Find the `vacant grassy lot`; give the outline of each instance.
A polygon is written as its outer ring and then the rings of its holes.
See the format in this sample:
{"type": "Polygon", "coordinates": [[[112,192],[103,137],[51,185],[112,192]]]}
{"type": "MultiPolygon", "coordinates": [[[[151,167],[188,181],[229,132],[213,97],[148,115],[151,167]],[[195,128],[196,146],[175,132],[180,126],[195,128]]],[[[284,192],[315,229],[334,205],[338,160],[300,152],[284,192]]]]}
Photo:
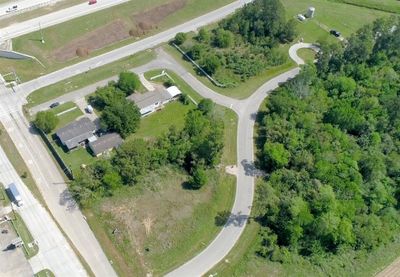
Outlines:
{"type": "Polygon", "coordinates": [[[395,0],[330,0],[334,2],[345,3],[356,6],[365,7],[367,8],[379,10],[394,13],[400,13],[400,5],[399,1],[395,0]]]}
{"type": "Polygon", "coordinates": [[[37,62],[29,61],[15,61],[2,59],[2,66],[0,73],[4,73],[15,69],[22,81],[26,81],[69,65],[133,42],[140,38],[151,35],[215,9],[229,3],[234,0],[150,0],[146,1],[132,1],[60,24],[43,30],[46,43],[42,44],[40,40],[41,35],[39,31],[22,36],[13,40],[14,50],[35,55],[47,67],[43,68],[37,62]],[[89,51],[89,55],[78,58],[75,54],[76,49],[81,46],[89,51]],[[114,36],[116,41],[100,46],[106,40],[112,39],[114,36]],[[176,7],[175,13],[171,7],[176,7]],[[105,38],[101,37],[108,33],[105,38]],[[167,4],[171,6],[161,6],[167,4]]]}
{"type": "Polygon", "coordinates": [[[121,72],[147,63],[156,57],[153,50],[147,50],[117,61],[100,67],[74,77],[66,79],[62,81],[35,91],[28,96],[28,108],[50,100],[72,91],[82,88],[89,85],[108,78],[117,75],[121,72]]]}
{"type": "Polygon", "coordinates": [[[300,49],[298,52],[299,57],[300,57],[307,63],[313,63],[316,57],[316,52],[310,49],[300,49]]]}

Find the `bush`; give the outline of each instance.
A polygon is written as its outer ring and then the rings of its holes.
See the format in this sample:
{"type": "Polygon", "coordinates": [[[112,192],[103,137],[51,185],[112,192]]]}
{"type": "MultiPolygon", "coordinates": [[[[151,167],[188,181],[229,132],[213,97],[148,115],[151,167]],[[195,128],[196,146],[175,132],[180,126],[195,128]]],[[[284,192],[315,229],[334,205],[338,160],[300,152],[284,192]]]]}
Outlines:
{"type": "Polygon", "coordinates": [[[190,99],[187,94],[182,93],[179,98],[179,101],[185,105],[189,105],[190,101],[190,99]]]}
{"type": "Polygon", "coordinates": [[[177,33],[175,37],[174,42],[177,45],[181,45],[186,41],[187,37],[185,33],[179,32],[181,33],[177,33]]]}
{"type": "Polygon", "coordinates": [[[211,112],[214,110],[215,105],[213,101],[210,99],[202,99],[198,105],[198,109],[203,112],[203,114],[207,115],[212,113],[211,112]]]}
{"type": "Polygon", "coordinates": [[[59,121],[59,118],[51,111],[42,111],[37,113],[36,118],[34,121],[34,125],[38,128],[42,130],[44,132],[48,134],[49,133],[56,127],[59,121]]]}
{"type": "Polygon", "coordinates": [[[192,189],[199,189],[201,188],[206,184],[208,180],[206,171],[201,167],[197,167],[193,169],[191,178],[190,183],[192,189]]]}

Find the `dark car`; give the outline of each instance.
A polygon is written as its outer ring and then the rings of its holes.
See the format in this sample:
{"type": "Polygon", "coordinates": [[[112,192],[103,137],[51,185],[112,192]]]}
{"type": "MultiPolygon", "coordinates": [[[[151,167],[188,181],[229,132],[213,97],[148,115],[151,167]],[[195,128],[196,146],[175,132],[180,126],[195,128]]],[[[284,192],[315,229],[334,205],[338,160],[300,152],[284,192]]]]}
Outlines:
{"type": "Polygon", "coordinates": [[[341,33],[335,30],[330,30],[330,34],[336,37],[340,37],[341,35],[341,33]]]}
{"type": "Polygon", "coordinates": [[[60,103],[58,102],[54,102],[56,103],[52,103],[50,106],[50,108],[54,108],[60,105],[60,103]]]}

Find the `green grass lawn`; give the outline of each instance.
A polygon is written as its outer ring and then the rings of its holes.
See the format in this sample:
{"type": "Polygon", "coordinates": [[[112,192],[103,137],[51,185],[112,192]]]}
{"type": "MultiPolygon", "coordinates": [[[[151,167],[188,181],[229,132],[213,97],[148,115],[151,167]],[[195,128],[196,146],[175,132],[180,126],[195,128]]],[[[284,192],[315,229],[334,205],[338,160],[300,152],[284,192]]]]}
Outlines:
{"type": "Polygon", "coordinates": [[[27,106],[30,107],[43,103],[67,93],[84,87],[97,82],[119,74],[121,72],[147,63],[155,58],[155,52],[151,50],[146,50],[114,62],[89,71],[89,72],[72,77],[51,85],[32,92],[27,98],[28,102],[27,106]]]}
{"type": "Polygon", "coordinates": [[[34,239],[29,231],[29,230],[18,213],[13,213],[11,217],[12,219],[12,224],[16,232],[21,238],[23,241],[25,246],[23,247],[24,251],[25,254],[28,259],[34,256],[38,253],[39,249],[39,248],[36,244],[31,247],[28,246],[28,244],[33,242],[35,240],[34,239]]]}
{"type": "Polygon", "coordinates": [[[48,269],[43,269],[45,270],[42,270],[38,272],[33,276],[35,277],[53,277],[55,276],[53,272],[48,269]]]}
{"type": "Polygon", "coordinates": [[[372,9],[380,10],[388,12],[396,13],[400,13],[400,5],[399,1],[395,0],[330,0],[332,1],[341,3],[345,3],[357,6],[364,7],[372,9]]]}
{"type": "MultiPolygon", "coordinates": [[[[54,50],[62,47],[72,40],[80,38],[89,33],[101,27],[116,21],[117,20],[126,26],[126,33],[137,25],[134,16],[142,12],[169,2],[165,0],[149,0],[147,1],[132,1],[119,5],[57,25],[44,29],[43,31],[46,43],[44,45],[40,41],[41,35],[39,31],[22,36],[14,39],[13,44],[14,50],[30,54],[38,58],[45,66],[44,68],[36,62],[30,61],[20,61],[1,59],[2,65],[0,73],[8,72],[14,68],[22,81],[26,81],[78,62],[86,58],[74,58],[67,61],[57,61],[55,57],[54,50]]],[[[183,8],[173,13],[166,17],[152,30],[146,33],[142,38],[156,33],[176,25],[182,23],[227,4],[234,0],[188,0],[183,8]]],[[[91,52],[87,58],[92,57],[133,42],[138,38],[130,37],[122,41],[110,45],[98,50],[91,52]]],[[[158,14],[153,16],[157,18],[158,14]]]]}
{"type": "Polygon", "coordinates": [[[310,49],[301,49],[297,51],[299,56],[300,57],[307,63],[313,63],[316,57],[316,52],[310,49]]]}
{"type": "Polygon", "coordinates": [[[372,22],[377,18],[390,15],[391,14],[371,9],[325,0],[281,0],[286,10],[288,18],[293,17],[300,13],[305,13],[310,6],[312,6],[316,9],[314,18],[306,22],[299,23],[298,26],[300,33],[304,38],[305,42],[313,42],[324,37],[322,33],[326,32],[326,37],[330,37],[328,33],[329,29],[335,29],[341,32],[343,36],[347,37],[364,25],[372,22]],[[327,31],[317,25],[320,24],[327,27],[327,31]]]}

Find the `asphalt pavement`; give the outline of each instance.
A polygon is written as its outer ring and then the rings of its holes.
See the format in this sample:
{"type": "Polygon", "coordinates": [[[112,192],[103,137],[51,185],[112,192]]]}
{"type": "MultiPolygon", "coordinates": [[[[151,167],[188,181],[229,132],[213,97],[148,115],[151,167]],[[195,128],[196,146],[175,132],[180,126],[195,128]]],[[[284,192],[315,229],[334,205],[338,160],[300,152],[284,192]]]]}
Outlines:
{"type": "MultiPolygon", "coordinates": [[[[34,274],[44,269],[49,269],[57,276],[88,276],[74,252],[60,230],[52,219],[50,215],[32,194],[30,190],[25,185],[9,161],[2,148],[0,146],[0,180],[7,188],[11,182],[15,184],[21,195],[23,203],[22,207],[13,206],[21,216],[28,228],[34,239],[38,242],[39,250],[38,254],[29,260],[31,266],[34,274]]],[[[12,129],[8,129],[9,134],[16,131],[12,129]]],[[[17,147],[23,147],[25,146],[17,143],[17,147]]],[[[26,160],[27,164],[33,160],[26,160]]]]}

